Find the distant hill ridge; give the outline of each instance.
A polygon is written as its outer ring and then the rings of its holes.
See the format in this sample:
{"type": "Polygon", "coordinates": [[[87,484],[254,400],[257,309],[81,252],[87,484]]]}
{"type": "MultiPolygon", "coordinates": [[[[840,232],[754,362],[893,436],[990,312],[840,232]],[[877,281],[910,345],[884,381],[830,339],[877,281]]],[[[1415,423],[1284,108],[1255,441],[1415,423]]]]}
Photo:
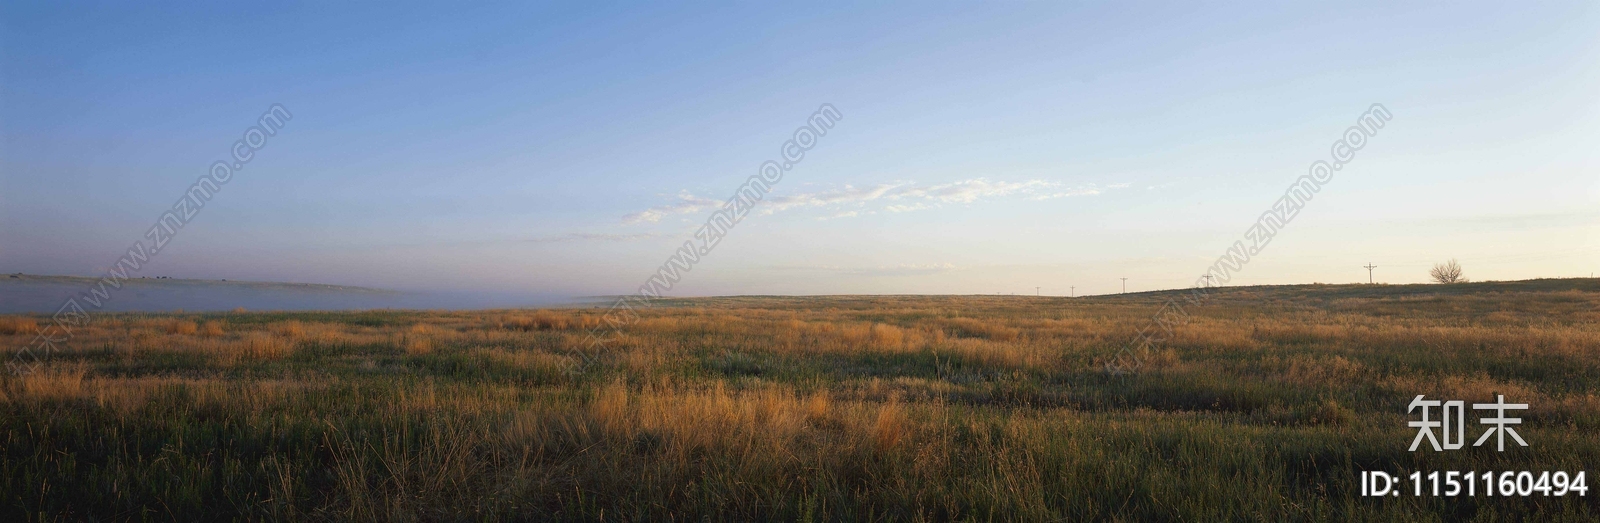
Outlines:
{"type": "MultiPolygon", "coordinates": [[[[1419,283],[1401,284],[1321,284],[1242,285],[1212,287],[1208,292],[1212,299],[1237,300],[1266,299],[1278,300],[1291,299],[1394,298],[1504,293],[1575,292],[1600,292],[1600,278],[1543,278],[1526,280],[1469,282],[1450,284],[1419,283]]],[[[714,302],[745,303],[760,301],[795,302],[826,300],[843,301],[953,298],[986,298],[1000,300],[1037,300],[1050,302],[1075,300],[1161,302],[1171,299],[1186,305],[1185,299],[1193,292],[1193,288],[1170,289],[1080,296],[1073,298],[1063,296],[1020,294],[846,294],[732,295],[689,297],[664,297],[650,302],[665,305],[694,305],[714,302]]],[[[580,301],[595,305],[609,305],[620,297],[615,295],[579,296],[580,301]]]]}
{"type": "MultiPolygon", "coordinates": [[[[122,280],[122,285],[223,285],[267,289],[296,290],[313,290],[351,292],[393,293],[398,291],[376,288],[327,284],[283,282],[267,282],[219,279],[219,280],[160,277],[138,277],[122,280]]],[[[0,278],[0,284],[11,283],[31,283],[92,286],[98,284],[104,277],[92,277],[11,273],[0,278]]]]}

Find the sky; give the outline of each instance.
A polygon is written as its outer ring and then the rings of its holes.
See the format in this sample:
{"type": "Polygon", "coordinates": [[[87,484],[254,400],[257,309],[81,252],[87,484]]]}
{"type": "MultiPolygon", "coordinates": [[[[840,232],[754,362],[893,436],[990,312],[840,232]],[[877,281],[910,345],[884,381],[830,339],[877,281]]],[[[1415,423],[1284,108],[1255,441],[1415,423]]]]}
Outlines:
{"type": "Polygon", "coordinates": [[[148,5],[6,2],[0,19],[0,273],[102,276],[275,103],[293,115],[137,275],[318,283],[451,292],[576,296],[633,293],[765,161],[780,160],[783,144],[825,103],[843,116],[744,219],[673,288],[672,295],[787,294],[1106,294],[1189,286],[1374,104],[1394,116],[1228,285],[1338,283],[1375,281],[1423,283],[1430,264],[1456,258],[1474,281],[1587,276],[1600,270],[1600,6],[1590,2],[1245,4],[992,2],[818,3],[443,5],[348,2],[148,5]]]}

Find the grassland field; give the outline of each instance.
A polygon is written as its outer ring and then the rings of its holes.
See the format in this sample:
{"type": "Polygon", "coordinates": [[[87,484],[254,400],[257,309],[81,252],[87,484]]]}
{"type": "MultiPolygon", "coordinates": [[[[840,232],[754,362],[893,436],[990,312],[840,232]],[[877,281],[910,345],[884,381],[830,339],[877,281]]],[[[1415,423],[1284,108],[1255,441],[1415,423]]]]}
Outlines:
{"type": "MultiPolygon", "coordinates": [[[[668,300],[644,310],[585,368],[585,332],[598,324],[602,309],[100,314],[33,373],[0,379],[0,521],[465,520],[1222,521],[1380,520],[1385,521],[1589,521],[1600,518],[1600,490],[1581,497],[1360,497],[1362,470],[1587,470],[1595,483],[1600,445],[1600,279],[1564,279],[1436,285],[1326,285],[1220,288],[1132,373],[1107,373],[1102,364],[1130,341],[1173,292],[1068,298],[1013,296],[740,297],[668,300]],[[1520,432],[1530,446],[1411,452],[1406,404],[1418,393],[1432,398],[1529,403],[1520,432]]],[[[47,320],[44,316],[0,315],[0,355],[9,359],[47,320]]]]}

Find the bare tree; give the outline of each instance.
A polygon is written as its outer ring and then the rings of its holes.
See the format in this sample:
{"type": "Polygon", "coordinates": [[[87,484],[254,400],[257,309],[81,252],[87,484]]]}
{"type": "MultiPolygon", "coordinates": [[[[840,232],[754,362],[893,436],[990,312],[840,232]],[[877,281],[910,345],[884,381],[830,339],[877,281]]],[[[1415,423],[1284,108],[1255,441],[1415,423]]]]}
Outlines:
{"type": "Polygon", "coordinates": [[[1459,283],[1467,281],[1463,276],[1463,272],[1461,267],[1455,259],[1452,259],[1447,262],[1434,265],[1429,274],[1432,279],[1438,283],[1459,283]]]}

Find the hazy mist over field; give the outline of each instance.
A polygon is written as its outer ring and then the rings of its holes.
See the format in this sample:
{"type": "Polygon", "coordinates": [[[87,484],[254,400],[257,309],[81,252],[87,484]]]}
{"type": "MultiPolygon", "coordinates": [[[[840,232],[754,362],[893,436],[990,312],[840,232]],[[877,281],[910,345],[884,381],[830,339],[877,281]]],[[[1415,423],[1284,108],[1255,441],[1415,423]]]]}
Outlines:
{"type": "MultiPolygon", "coordinates": [[[[399,291],[343,286],[204,280],[152,279],[133,279],[112,299],[105,300],[103,310],[110,312],[143,311],[192,311],[273,310],[408,309],[457,309],[543,306],[582,303],[564,297],[526,293],[421,291],[399,291]]],[[[0,277],[0,314],[57,312],[64,301],[97,286],[97,280],[78,277],[6,275],[0,277]]]]}

